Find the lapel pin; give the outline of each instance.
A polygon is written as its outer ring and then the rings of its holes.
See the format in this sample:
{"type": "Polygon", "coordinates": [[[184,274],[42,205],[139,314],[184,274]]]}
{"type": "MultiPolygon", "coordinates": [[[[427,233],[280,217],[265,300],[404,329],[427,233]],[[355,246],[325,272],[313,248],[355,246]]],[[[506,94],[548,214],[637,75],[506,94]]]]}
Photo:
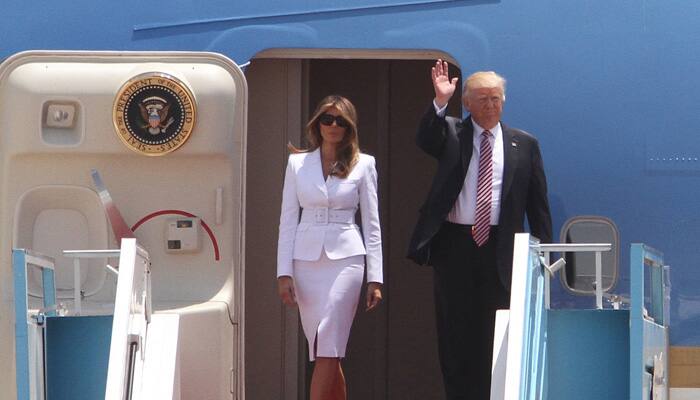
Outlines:
{"type": "Polygon", "coordinates": [[[517,147],[517,143],[515,142],[513,142],[511,143],[512,147],[517,147]]]}

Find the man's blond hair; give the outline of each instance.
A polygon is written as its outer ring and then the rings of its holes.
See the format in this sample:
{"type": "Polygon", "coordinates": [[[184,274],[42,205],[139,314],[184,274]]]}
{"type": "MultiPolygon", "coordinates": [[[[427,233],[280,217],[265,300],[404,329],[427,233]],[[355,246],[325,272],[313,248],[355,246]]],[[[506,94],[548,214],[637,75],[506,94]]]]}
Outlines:
{"type": "Polygon", "coordinates": [[[463,91],[463,98],[467,98],[473,89],[483,88],[500,88],[503,94],[502,100],[505,101],[506,81],[502,76],[493,71],[479,71],[472,74],[466,79],[463,91]]]}

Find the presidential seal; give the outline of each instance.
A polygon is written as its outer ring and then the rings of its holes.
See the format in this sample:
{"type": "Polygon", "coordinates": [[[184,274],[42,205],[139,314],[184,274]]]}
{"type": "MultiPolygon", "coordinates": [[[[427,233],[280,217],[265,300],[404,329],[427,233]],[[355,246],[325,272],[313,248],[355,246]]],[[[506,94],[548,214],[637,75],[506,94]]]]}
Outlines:
{"type": "Polygon", "coordinates": [[[185,143],[191,134],[195,123],[196,106],[191,92],[184,83],[172,76],[164,73],[150,72],[133,77],[121,87],[116,97],[113,108],[113,121],[118,136],[127,147],[141,154],[154,156],[167,154],[177,149],[185,143]]]}

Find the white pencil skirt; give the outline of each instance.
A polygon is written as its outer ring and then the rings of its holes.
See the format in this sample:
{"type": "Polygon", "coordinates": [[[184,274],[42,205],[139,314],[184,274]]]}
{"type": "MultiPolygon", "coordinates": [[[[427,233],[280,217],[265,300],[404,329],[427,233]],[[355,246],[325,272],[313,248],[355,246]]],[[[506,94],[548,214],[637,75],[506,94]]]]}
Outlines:
{"type": "Polygon", "coordinates": [[[323,250],[321,257],[318,261],[294,260],[294,285],[303,328],[309,348],[309,361],[314,361],[316,357],[344,358],[351,326],[358,304],[364,273],[364,255],[353,256],[337,260],[330,260],[323,250]]]}

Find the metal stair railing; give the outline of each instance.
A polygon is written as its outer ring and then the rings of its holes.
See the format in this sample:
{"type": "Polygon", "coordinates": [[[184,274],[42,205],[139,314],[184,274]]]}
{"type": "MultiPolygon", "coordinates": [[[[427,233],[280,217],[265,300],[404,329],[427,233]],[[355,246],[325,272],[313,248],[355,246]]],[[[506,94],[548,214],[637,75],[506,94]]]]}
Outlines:
{"type": "Polygon", "coordinates": [[[43,363],[40,358],[43,353],[43,343],[44,315],[53,316],[56,312],[56,301],[54,271],[55,262],[52,258],[26,249],[13,249],[12,258],[14,281],[15,326],[16,376],[17,400],[40,400],[45,398],[43,363]],[[35,313],[30,313],[27,274],[30,265],[42,268],[43,307],[35,313]]]}

